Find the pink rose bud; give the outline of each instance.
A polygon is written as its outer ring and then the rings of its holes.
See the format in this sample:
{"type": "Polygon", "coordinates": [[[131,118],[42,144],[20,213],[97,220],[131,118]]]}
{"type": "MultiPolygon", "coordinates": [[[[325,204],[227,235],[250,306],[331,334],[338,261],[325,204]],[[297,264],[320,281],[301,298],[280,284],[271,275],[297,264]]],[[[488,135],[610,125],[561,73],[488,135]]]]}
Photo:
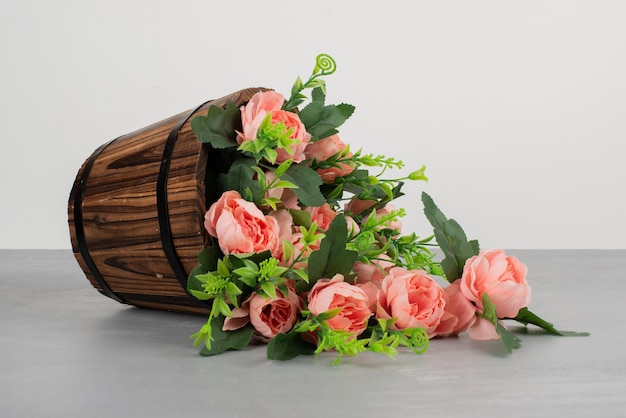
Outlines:
{"type": "Polygon", "coordinates": [[[460,287],[463,294],[466,298],[475,303],[478,309],[482,311],[482,294],[487,293],[490,299],[495,306],[498,318],[514,318],[522,307],[527,307],[530,302],[531,290],[526,280],[527,267],[515,257],[506,255],[503,250],[490,250],[488,251],[481,251],[479,255],[472,257],[466,261],[460,281],[460,287]]]}
{"type": "Polygon", "coordinates": [[[296,294],[290,288],[286,297],[278,290],[275,299],[265,297],[262,295],[254,293],[250,300],[249,307],[250,311],[250,322],[256,330],[263,336],[270,339],[280,333],[287,333],[294,325],[300,312],[300,300],[296,294]]]}
{"type": "Polygon", "coordinates": [[[291,138],[296,140],[296,144],[292,145],[293,151],[293,156],[283,149],[276,149],[277,155],[276,162],[281,163],[291,158],[296,163],[302,162],[305,158],[304,152],[311,137],[296,113],[280,110],[284,102],[284,97],[275,91],[257,92],[245,106],[241,106],[242,120],[242,132],[238,133],[237,141],[240,145],[243,141],[250,140],[255,140],[257,137],[258,129],[268,113],[271,113],[271,118],[272,124],[283,123],[286,128],[292,130],[291,134],[291,138]]]}
{"type": "Polygon", "coordinates": [[[237,254],[268,251],[277,256],[281,251],[280,228],[277,220],[273,217],[264,215],[254,204],[243,199],[237,191],[228,191],[223,193],[219,200],[212,205],[205,215],[205,227],[208,233],[218,239],[218,243],[224,254],[237,254]]]}
{"type": "Polygon", "coordinates": [[[319,279],[312,288],[308,295],[308,307],[312,314],[316,316],[335,308],[342,308],[338,314],[328,320],[328,323],[331,328],[337,330],[345,330],[356,336],[360,334],[366,329],[368,320],[371,315],[371,312],[368,306],[368,297],[365,291],[354,285],[344,282],[343,275],[337,274],[331,280],[327,279],[319,279]]]}
{"type": "Polygon", "coordinates": [[[443,315],[446,302],[443,289],[426,272],[419,270],[409,270],[399,267],[395,267],[390,270],[388,275],[383,279],[381,289],[378,294],[377,309],[377,317],[384,319],[398,318],[394,328],[401,329],[417,327],[426,329],[429,337],[434,335],[443,315]]]}
{"type": "Polygon", "coordinates": [[[436,331],[436,335],[441,335],[458,334],[467,330],[476,320],[476,307],[463,294],[460,288],[460,281],[458,279],[444,289],[446,300],[445,310],[440,323],[436,331]]]}

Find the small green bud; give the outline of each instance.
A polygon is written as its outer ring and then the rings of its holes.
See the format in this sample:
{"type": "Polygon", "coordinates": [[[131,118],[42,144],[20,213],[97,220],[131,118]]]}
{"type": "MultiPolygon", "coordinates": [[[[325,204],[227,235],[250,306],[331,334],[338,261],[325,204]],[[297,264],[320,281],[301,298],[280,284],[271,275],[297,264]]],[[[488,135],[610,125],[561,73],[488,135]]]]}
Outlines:
{"type": "Polygon", "coordinates": [[[413,172],[407,177],[411,180],[418,181],[416,180],[428,181],[428,179],[424,174],[426,166],[422,166],[419,170],[413,172]]]}

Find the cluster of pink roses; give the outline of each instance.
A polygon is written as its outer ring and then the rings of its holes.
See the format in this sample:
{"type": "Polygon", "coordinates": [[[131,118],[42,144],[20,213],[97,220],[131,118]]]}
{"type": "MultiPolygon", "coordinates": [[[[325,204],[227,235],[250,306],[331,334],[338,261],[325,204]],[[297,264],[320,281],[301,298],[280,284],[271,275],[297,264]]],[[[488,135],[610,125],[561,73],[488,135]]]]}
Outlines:
{"type": "MultiPolygon", "coordinates": [[[[358,261],[353,265],[354,282],[350,283],[340,274],[318,280],[308,292],[296,292],[294,281],[288,281],[286,294],[277,290],[275,298],[254,292],[224,320],[223,331],[237,330],[250,322],[258,334],[268,339],[291,330],[305,309],[315,316],[340,307],[337,314],[328,320],[328,325],[334,330],[346,330],[356,337],[365,330],[371,317],[394,320],[394,329],[424,328],[430,337],[456,334],[466,331],[475,339],[494,339],[499,337],[492,323],[481,317],[483,292],[487,294],[495,306],[499,318],[512,318],[530,302],[530,289],[525,279],[526,267],[514,257],[508,256],[501,250],[485,251],[467,260],[461,278],[444,288],[425,271],[408,269],[396,265],[385,253],[367,263],[358,261]]],[[[327,203],[318,207],[299,207],[297,198],[291,189],[274,188],[268,191],[268,195],[281,201],[276,209],[262,208],[242,198],[239,192],[233,190],[224,192],[205,214],[205,229],[216,239],[223,254],[247,254],[268,251],[285,267],[294,262],[283,254],[283,240],[291,243],[297,252],[303,252],[302,235],[288,209],[297,209],[309,212],[319,231],[325,232],[338,213],[327,203]]],[[[261,124],[269,114],[273,123],[281,123],[289,130],[293,144],[290,151],[277,149],[277,163],[292,159],[295,163],[326,160],[345,150],[346,145],[335,135],[313,142],[296,113],[280,110],[285,98],[277,92],[269,91],[255,94],[246,106],[241,107],[242,130],[236,138],[239,144],[256,138],[261,124]]],[[[355,168],[345,162],[317,169],[323,182],[331,184],[339,177],[348,175],[355,168]]],[[[355,215],[371,207],[374,203],[353,198],[346,206],[345,213],[355,215]]],[[[346,215],[351,238],[359,234],[359,225],[346,215]]],[[[399,234],[401,225],[396,221],[387,226],[399,234]]],[[[393,208],[388,206],[378,211],[377,215],[387,215],[393,208]]],[[[308,247],[308,251],[316,250],[318,243],[308,247]]],[[[269,170],[266,175],[271,182],[273,173],[269,170]]]]}

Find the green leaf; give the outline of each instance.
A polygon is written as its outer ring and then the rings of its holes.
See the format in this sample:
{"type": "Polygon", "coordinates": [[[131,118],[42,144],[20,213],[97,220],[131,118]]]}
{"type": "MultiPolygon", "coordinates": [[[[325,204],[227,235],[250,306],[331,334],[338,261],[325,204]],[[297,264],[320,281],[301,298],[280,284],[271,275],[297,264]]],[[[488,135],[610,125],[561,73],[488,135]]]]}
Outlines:
{"type": "Polygon", "coordinates": [[[273,283],[269,282],[265,282],[261,283],[261,288],[266,295],[270,298],[272,299],[276,299],[276,289],[273,283]]]}
{"type": "Polygon", "coordinates": [[[250,267],[249,263],[246,263],[245,260],[252,262],[258,266],[261,262],[271,257],[271,251],[267,250],[259,253],[253,253],[247,256],[231,254],[227,257],[232,266],[236,269],[244,267],[250,267]]]}
{"type": "Polygon", "coordinates": [[[532,324],[537,326],[541,328],[554,335],[565,336],[587,336],[591,335],[587,332],[562,331],[556,329],[553,324],[544,320],[532,312],[525,307],[519,310],[517,316],[513,319],[525,325],[532,324]]]}
{"type": "Polygon", "coordinates": [[[274,173],[277,178],[280,178],[289,168],[293,164],[293,160],[292,159],[288,159],[282,163],[275,169],[274,173]]]}
{"type": "Polygon", "coordinates": [[[323,106],[325,97],[321,88],[315,88],[312,93],[313,101],[306,106],[298,115],[305,126],[307,131],[312,135],[312,141],[325,138],[337,133],[337,128],[343,124],[353,113],[355,109],[353,105],[345,104],[323,106]]]}
{"type": "Polygon", "coordinates": [[[230,101],[224,109],[218,106],[211,106],[208,111],[207,116],[197,116],[192,119],[191,124],[191,128],[200,142],[205,143],[209,143],[213,148],[220,149],[236,146],[236,131],[240,118],[240,112],[238,107],[230,101]]]}
{"type": "Polygon", "coordinates": [[[296,285],[297,290],[304,291],[309,290],[318,279],[323,278],[331,278],[336,274],[342,274],[345,279],[349,278],[351,272],[358,255],[356,251],[347,250],[346,247],[348,236],[346,219],[344,215],[340,214],[335,217],[320,244],[320,248],[316,251],[312,252],[309,258],[309,282],[301,281],[296,285]]]}
{"type": "Polygon", "coordinates": [[[195,267],[189,275],[187,282],[187,291],[191,294],[192,291],[203,293],[202,282],[197,277],[198,275],[202,275],[217,269],[217,260],[222,256],[220,248],[211,246],[205,248],[198,253],[199,264],[196,268],[195,267]]]}
{"type": "Polygon", "coordinates": [[[483,311],[481,315],[484,318],[488,320],[496,326],[498,319],[495,306],[492,302],[487,292],[483,292],[481,296],[482,303],[483,307],[483,311]]]}
{"type": "Polygon", "coordinates": [[[304,226],[305,228],[309,228],[312,222],[311,218],[311,214],[309,211],[293,209],[289,209],[289,213],[290,213],[293,219],[294,225],[300,226],[304,226]]]}
{"type": "Polygon", "coordinates": [[[481,316],[491,322],[495,327],[496,331],[501,338],[502,342],[509,353],[514,349],[521,347],[521,340],[504,327],[498,319],[495,305],[494,305],[486,292],[485,291],[482,295],[483,312],[481,316]]]}
{"type": "Polygon", "coordinates": [[[297,332],[292,332],[287,334],[279,333],[269,341],[267,349],[267,358],[273,360],[290,360],[301,354],[308,355],[312,355],[315,350],[315,346],[306,342],[301,338],[301,334],[297,332]]]}
{"type": "Polygon", "coordinates": [[[213,298],[213,296],[207,294],[207,293],[193,289],[189,289],[188,291],[191,295],[200,300],[205,301],[213,298]]]}
{"type": "Polygon", "coordinates": [[[297,164],[290,167],[281,178],[290,182],[298,186],[294,191],[300,202],[305,206],[318,207],[323,205],[326,201],[320,190],[322,183],[321,177],[312,169],[304,165],[297,164]]]}
{"type": "Polygon", "coordinates": [[[499,322],[496,322],[495,327],[496,325],[496,331],[500,336],[502,342],[509,353],[512,353],[512,350],[521,347],[521,340],[507,329],[499,322]]]}
{"type": "Polygon", "coordinates": [[[216,270],[218,261],[222,255],[221,250],[216,246],[212,246],[205,248],[199,252],[198,257],[201,267],[205,270],[203,273],[216,270]]]}
{"type": "Polygon", "coordinates": [[[458,223],[452,219],[448,220],[441,210],[436,205],[429,195],[423,192],[422,199],[424,206],[424,212],[427,218],[433,227],[435,238],[445,257],[441,264],[447,280],[452,282],[461,277],[466,260],[479,253],[479,245],[477,240],[468,241],[464,231],[458,223]]]}
{"type": "Polygon", "coordinates": [[[219,178],[220,184],[223,190],[233,190],[238,191],[243,198],[246,198],[246,191],[249,190],[252,192],[253,199],[256,200],[260,197],[260,190],[258,182],[252,178],[256,174],[253,167],[256,167],[256,161],[252,158],[243,158],[233,162],[227,174],[221,174],[219,178]]]}
{"type": "Polygon", "coordinates": [[[220,297],[219,297],[215,299],[213,303],[217,303],[217,306],[221,314],[226,317],[231,317],[234,315],[233,314],[230,307],[227,302],[226,302],[220,297]]]}
{"type": "Polygon", "coordinates": [[[311,94],[312,102],[315,102],[324,105],[326,96],[324,91],[321,87],[317,87],[312,90],[311,94]]]}
{"type": "Polygon", "coordinates": [[[200,352],[201,355],[208,356],[222,353],[228,350],[240,350],[246,348],[254,331],[253,327],[249,325],[234,331],[223,331],[222,329],[225,318],[222,316],[218,316],[211,321],[212,336],[211,347],[209,350],[204,344],[200,352]]]}
{"type": "Polygon", "coordinates": [[[318,320],[323,321],[333,318],[343,310],[343,307],[337,307],[339,308],[334,308],[327,311],[323,312],[318,315],[317,316],[318,320]]]}

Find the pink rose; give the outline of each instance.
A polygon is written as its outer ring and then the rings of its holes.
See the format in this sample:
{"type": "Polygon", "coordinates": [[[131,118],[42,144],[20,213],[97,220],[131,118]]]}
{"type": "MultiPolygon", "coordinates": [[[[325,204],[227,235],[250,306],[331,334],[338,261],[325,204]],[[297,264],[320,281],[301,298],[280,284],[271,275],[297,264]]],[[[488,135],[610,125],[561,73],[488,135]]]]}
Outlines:
{"type": "Polygon", "coordinates": [[[525,278],[528,268],[515,257],[505,255],[503,250],[490,250],[488,251],[481,251],[479,255],[472,257],[466,261],[461,279],[460,288],[465,297],[476,304],[477,308],[482,311],[482,294],[486,292],[496,308],[496,312],[499,318],[514,318],[521,308],[528,306],[531,295],[531,290],[525,278]]]}
{"type": "Polygon", "coordinates": [[[275,299],[269,298],[254,292],[240,307],[232,310],[234,316],[225,318],[224,324],[222,330],[229,331],[243,327],[249,322],[253,325],[254,329],[265,338],[270,339],[279,333],[285,333],[289,331],[295,323],[300,312],[301,301],[297,295],[289,287],[287,297],[286,297],[278,290],[275,299]]]}
{"type": "Polygon", "coordinates": [[[306,207],[304,210],[310,213],[311,217],[311,221],[317,223],[318,228],[324,231],[328,230],[332,221],[337,214],[335,211],[333,211],[328,203],[326,203],[321,206],[317,207],[306,207]]]}
{"type": "Polygon", "coordinates": [[[359,261],[354,264],[353,269],[357,276],[356,279],[356,285],[365,291],[369,299],[368,306],[373,313],[376,313],[376,303],[383,279],[387,276],[388,272],[394,265],[384,253],[378,256],[383,259],[374,259],[369,263],[364,263],[359,261]]]}
{"type": "Polygon", "coordinates": [[[425,328],[429,336],[433,336],[438,325],[444,313],[445,303],[444,291],[426,272],[419,270],[408,270],[399,267],[395,267],[390,270],[388,275],[383,279],[377,302],[377,317],[384,319],[398,318],[395,324],[395,329],[402,329],[416,327],[425,328]]]}
{"type": "MultiPolygon", "coordinates": [[[[320,162],[324,161],[346,149],[347,145],[340,139],[338,135],[333,135],[331,136],[308,144],[305,150],[305,154],[306,158],[312,160],[314,159],[320,162]]],[[[324,182],[329,183],[333,183],[336,177],[342,177],[351,173],[354,169],[354,167],[345,163],[338,163],[339,167],[335,167],[321,168],[317,170],[318,173],[324,182]]],[[[352,153],[347,153],[348,157],[352,156],[352,153]]]]}
{"type": "Polygon", "coordinates": [[[293,218],[289,211],[285,209],[280,209],[276,211],[271,211],[268,216],[275,218],[279,226],[279,239],[284,240],[290,241],[292,236],[293,228],[293,218]]]}
{"type": "Polygon", "coordinates": [[[371,315],[371,311],[368,307],[368,298],[366,293],[358,287],[345,282],[342,275],[338,274],[331,279],[319,279],[312,288],[308,295],[308,308],[312,314],[316,316],[335,308],[343,308],[340,312],[328,321],[329,326],[333,329],[338,330],[345,330],[355,336],[359,335],[366,329],[368,320],[371,315]]]}
{"type": "Polygon", "coordinates": [[[289,288],[287,298],[278,290],[276,299],[267,298],[261,295],[254,293],[250,300],[250,321],[254,328],[262,335],[267,338],[272,338],[279,333],[286,333],[293,327],[300,312],[300,301],[297,295],[289,288]]]}
{"type": "Polygon", "coordinates": [[[292,158],[294,162],[298,163],[304,160],[305,156],[304,152],[310,140],[311,136],[306,130],[296,113],[280,110],[284,102],[284,97],[275,91],[257,92],[245,106],[241,106],[242,120],[242,132],[238,133],[237,141],[240,145],[243,141],[250,140],[255,140],[257,137],[258,129],[268,113],[271,113],[271,118],[272,124],[283,123],[287,129],[292,129],[291,138],[297,142],[292,147],[294,155],[289,155],[285,149],[276,149],[278,155],[276,161],[280,163],[288,159],[292,158]]]}
{"type": "Polygon", "coordinates": [[[436,335],[441,335],[458,334],[467,330],[476,320],[476,308],[463,294],[460,288],[460,281],[458,280],[443,289],[446,297],[446,302],[443,315],[439,325],[436,330],[436,335]]]}
{"type": "Polygon", "coordinates": [[[372,282],[365,283],[358,283],[354,285],[364,291],[367,296],[368,300],[367,304],[368,308],[372,314],[376,314],[376,303],[380,286],[372,282]]]}
{"type": "Polygon", "coordinates": [[[217,238],[220,247],[224,254],[237,254],[257,252],[268,250],[274,255],[279,253],[281,249],[280,234],[280,229],[276,219],[265,215],[252,203],[242,199],[239,193],[235,191],[228,191],[223,193],[219,200],[212,205],[205,215],[205,227],[209,234],[217,238]]]}

